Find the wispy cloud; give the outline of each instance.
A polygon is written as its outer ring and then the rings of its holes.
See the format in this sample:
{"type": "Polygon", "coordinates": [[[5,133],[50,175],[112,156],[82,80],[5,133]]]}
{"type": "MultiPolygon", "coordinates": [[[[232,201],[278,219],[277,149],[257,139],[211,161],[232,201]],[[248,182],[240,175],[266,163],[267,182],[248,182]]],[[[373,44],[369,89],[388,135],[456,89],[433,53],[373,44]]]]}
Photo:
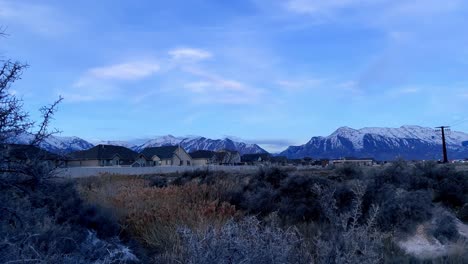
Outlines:
{"type": "Polygon", "coordinates": [[[144,78],[152,75],[160,70],[160,65],[154,62],[139,61],[134,62],[127,62],[108,66],[100,67],[93,68],[88,71],[89,76],[96,78],[102,79],[125,80],[136,80],[144,78]]]}
{"type": "Polygon", "coordinates": [[[422,88],[418,87],[410,86],[411,87],[406,87],[390,90],[387,93],[387,95],[395,97],[408,95],[415,94],[416,94],[422,91],[422,88]]]}
{"type": "Polygon", "coordinates": [[[347,81],[345,82],[339,83],[337,86],[338,89],[342,91],[356,95],[361,95],[365,92],[359,87],[359,84],[355,81],[347,81]]]}
{"type": "Polygon", "coordinates": [[[197,97],[194,97],[194,102],[201,103],[210,103],[233,104],[250,104],[257,103],[265,92],[263,89],[255,88],[236,80],[225,78],[204,70],[192,68],[185,68],[185,71],[199,78],[199,81],[191,82],[184,85],[185,89],[193,93],[197,97]]]}
{"type": "Polygon", "coordinates": [[[22,1],[16,1],[0,0],[0,18],[2,21],[3,26],[18,25],[30,31],[43,35],[52,36],[69,31],[74,25],[72,18],[63,16],[60,11],[51,6],[41,4],[22,1]]]}
{"type": "MultiPolygon", "coordinates": [[[[360,4],[367,3],[370,1],[362,0],[329,0],[325,1],[315,0],[289,0],[284,2],[284,5],[289,11],[301,14],[314,14],[323,13],[327,12],[331,10],[338,9],[354,6],[360,4]]],[[[375,0],[373,1],[379,1],[375,0]]]]}
{"type": "Polygon", "coordinates": [[[186,47],[173,49],[168,52],[171,60],[176,62],[175,70],[180,71],[179,74],[184,74],[197,79],[186,83],[182,86],[186,91],[190,92],[190,101],[194,103],[203,104],[252,104],[258,102],[265,91],[261,89],[253,87],[241,81],[225,77],[215,73],[214,71],[201,66],[200,62],[214,57],[210,51],[194,48],[186,47]]]}
{"type": "Polygon", "coordinates": [[[117,97],[122,95],[122,89],[119,87],[112,84],[95,79],[81,79],[75,83],[70,87],[66,89],[59,91],[59,94],[63,96],[66,102],[75,103],[82,102],[103,101],[107,101],[115,99],[117,97]]]}
{"type": "MultiPolygon", "coordinates": [[[[167,57],[160,58],[159,62],[143,60],[144,61],[131,61],[113,64],[107,66],[95,67],[88,70],[73,84],[71,89],[63,92],[65,96],[76,102],[83,101],[105,100],[122,98],[125,91],[123,87],[131,81],[135,81],[147,78],[157,73],[161,73],[161,78],[167,78],[194,79],[193,81],[187,82],[182,87],[190,93],[187,99],[194,103],[203,104],[251,104],[259,102],[265,91],[247,84],[241,81],[229,78],[219,75],[208,69],[203,69],[198,62],[205,59],[213,57],[209,51],[192,48],[184,48],[182,49],[174,49],[169,52],[167,57]],[[172,61],[176,61],[175,67],[172,61]],[[164,72],[160,69],[164,67],[164,72]]],[[[155,94],[155,90],[146,90],[126,98],[128,100],[135,103],[141,103],[147,98],[151,97],[155,94]]],[[[178,90],[176,95],[180,95],[180,90],[178,90]]]]}
{"type": "MultiPolygon", "coordinates": [[[[128,82],[140,80],[151,76],[159,72],[160,68],[159,64],[153,61],[137,61],[133,60],[131,61],[99,67],[92,68],[84,72],[83,75],[68,88],[60,92],[64,97],[67,102],[84,102],[110,100],[123,97],[125,90],[122,86],[122,82],[128,82]]],[[[126,98],[137,102],[141,101],[140,94],[136,93],[132,98],[126,98]]]]}
{"type": "Polygon", "coordinates": [[[324,82],[324,80],[320,79],[308,79],[304,80],[280,80],[275,83],[280,86],[283,90],[290,91],[296,91],[305,89],[316,88],[320,87],[324,82]]]}
{"type": "Polygon", "coordinates": [[[436,0],[334,0],[320,1],[322,0],[287,0],[282,2],[283,11],[286,10],[290,15],[301,16],[307,16],[310,18],[319,19],[320,23],[334,22],[362,24],[368,27],[372,26],[382,28],[390,31],[396,28],[409,28],[416,29],[420,26],[430,24],[436,24],[441,22],[434,18],[440,15],[445,15],[458,12],[462,6],[466,5],[466,1],[462,0],[446,0],[444,1],[436,0]]]}
{"type": "Polygon", "coordinates": [[[209,52],[205,50],[192,48],[179,48],[171,50],[167,53],[171,56],[172,59],[179,60],[185,60],[198,61],[207,59],[213,57],[212,53],[209,52]]]}

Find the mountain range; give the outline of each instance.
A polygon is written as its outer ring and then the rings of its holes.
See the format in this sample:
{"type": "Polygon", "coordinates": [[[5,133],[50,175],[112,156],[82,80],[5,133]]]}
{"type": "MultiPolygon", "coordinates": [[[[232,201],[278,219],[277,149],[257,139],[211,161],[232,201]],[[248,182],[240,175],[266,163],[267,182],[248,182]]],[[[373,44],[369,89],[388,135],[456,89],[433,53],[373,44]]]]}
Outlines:
{"type": "Polygon", "coordinates": [[[179,145],[183,147],[188,153],[192,152],[196,150],[209,150],[213,151],[222,149],[233,150],[238,151],[241,155],[246,154],[269,153],[256,144],[251,144],[238,141],[234,141],[228,138],[220,139],[211,139],[197,136],[193,137],[175,137],[171,135],[160,137],[150,140],[141,145],[132,148],[137,151],[140,151],[148,147],[156,147],[168,145],[179,145]]]}
{"type": "MultiPolygon", "coordinates": [[[[257,145],[232,140],[228,138],[220,139],[211,139],[203,137],[175,137],[171,135],[163,136],[148,140],[122,141],[99,141],[91,143],[83,139],[76,137],[62,137],[52,135],[45,140],[40,145],[40,147],[48,151],[59,154],[64,154],[76,151],[89,149],[96,145],[101,144],[123,146],[139,152],[145,148],[150,147],[155,147],[173,145],[181,145],[188,153],[197,150],[209,150],[214,151],[223,149],[239,151],[241,155],[245,154],[268,153],[264,149],[257,145]]],[[[9,143],[23,144],[27,144],[33,140],[33,135],[29,134],[24,134],[17,137],[9,143]]]]}
{"type": "MultiPolygon", "coordinates": [[[[64,154],[69,153],[75,151],[88,149],[93,147],[94,145],[87,141],[78,137],[66,137],[56,136],[52,135],[44,140],[40,145],[41,148],[53,153],[60,154],[64,154]]],[[[35,137],[31,134],[22,134],[9,141],[9,143],[22,144],[29,144],[35,137]]]]}
{"type": "MultiPolygon", "coordinates": [[[[398,128],[386,128],[372,127],[357,129],[346,127],[341,127],[328,136],[314,136],[305,144],[298,146],[291,146],[277,155],[293,158],[311,157],[316,158],[333,158],[354,157],[359,158],[370,157],[380,160],[393,160],[397,158],[416,160],[437,160],[441,158],[442,146],[441,135],[432,128],[417,126],[403,126],[398,128]]],[[[154,147],[172,145],[180,145],[188,152],[199,150],[214,150],[224,149],[235,150],[243,154],[268,153],[258,145],[227,138],[221,139],[211,139],[199,136],[179,137],[168,135],[147,139],[142,139],[131,141],[107,141],[89,142],[77,137],[67,137],[51,136],[41,143],[41,147],[51,152],[63,154],[75,151],[88,149],[98,144],[104,144],[124,146],[139,152],[147,147],[154,147]]],[[[468,134],[463,132],[451,131],[446,136],[449,159],[468,158],[468,134]]],[[[20,136],[10,143],[26,144],[32,140],[33,136],[28,134],[20,136]]]]}
{"type": "MultiPolygon", "coordinates": [[[[291,146],[279,154],[291,158],[301,158],[306,156],[316,158],[332,158],[355,157],[359,158],[370,157],[380,160],[393,160],[397,158],[401,158],[413,160],[437,160],[441,159],[442,153],[442,142],[440,132],[437,132],[432,128],[417,126],[403,126],[399,128],[378,128],[374,127],[357,129],[346,127],[341,127],[327,137],[313,137],[306,144],[298,146],[291,146]]],[[[446,138],[449,159],[453,159],[468,158],[468,133],[452,131],[447,133],[446,138]]]]}

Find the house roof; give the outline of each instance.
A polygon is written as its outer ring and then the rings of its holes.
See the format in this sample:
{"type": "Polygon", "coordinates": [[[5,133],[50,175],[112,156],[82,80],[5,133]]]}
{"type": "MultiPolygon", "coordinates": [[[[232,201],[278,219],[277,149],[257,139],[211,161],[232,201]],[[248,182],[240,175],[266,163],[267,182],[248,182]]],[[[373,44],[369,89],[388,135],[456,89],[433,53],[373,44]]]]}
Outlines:
{"type": "Polygon", "coordinates": [[[23,160],[34,159],[36,158],[46,160],[56,160],[60,159],[60,156],[56,154],[51,153],[38,147],[32,145],[16,144],[2,144],[1,147],[8,150],[8,156],[16,159],[23,160]]]}
{"type": "Polygon", "coordinates": [[[207,150],[196,150],[198,151],[191,152],[190,155],[193,159],[212,159],[215,154],[215,152],[207,150]]]}
{"type": "Polygon", "coordinates": [[[246,154],[242,155],[241,160],[243,162],[251,162],[258,161],[260,158],[262,161],[269,160],[270,160],[270,154],[265,153],[261,153],[259,154],[246,154]]]}
{"type": "Polygon", "coordinates": [[[131,160],[135,159],[138,155],[138,153],[130,149],[120,146],[108,145],[104,145],[100,144],[90,149],[82,151],[73,152],[69,154],[69,159],[74,160],[108,160],[113,159],[117,154],[121,160],[131,160]]]}
{"type": "Polygon", "coordinates": [[[289,159],[285,156],[273,156],[269,159],[271,159],[271,161],[278,162],[287,162],[288,160],[289,159]]]}
{"type": "Polygon", "coordinates": [[[215,151],[219,153],[220,152],[230,153],[234,155],[239,154],[239,152],[235,150],[224,149],[220,149],[222,150],[215,151]]]}
{"type": "Polygon", "coordinates": [[[214,158],[215,161],[217,162],[221,162],[225,161],[226,156],[228,156],[228,152],[216,152],[214,158]]]}
{"type": "Polygon", "coordinates": [[[163,146],[161,147],[157,147],[145,148],[141,153],[145,156],[149,158],[152,158],[153,156],[157,156],[161,159],[170,159],[173,157],[174,153],[178,148],[178,146],[163,146]]]}
{"type": "Polygon", "coordinates": [[[368,157],[359,158],[353,157],[345,157],[342,159],[338,159],[340,160],[349,161],[353,160],[351,161],[357,161],[370,160],[374,160],[374,158],[368,157]]]}

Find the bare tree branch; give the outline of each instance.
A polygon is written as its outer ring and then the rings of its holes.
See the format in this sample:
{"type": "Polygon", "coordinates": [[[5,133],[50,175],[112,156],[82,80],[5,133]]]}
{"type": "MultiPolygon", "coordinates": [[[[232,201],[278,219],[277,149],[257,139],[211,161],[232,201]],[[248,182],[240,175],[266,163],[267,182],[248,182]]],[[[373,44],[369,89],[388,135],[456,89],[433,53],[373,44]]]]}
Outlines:
{"type": "Polygon", "coordinates": [[[57,109],[58,104],[64,99],[60,96],[58,100],[57,100],[52,104],[51,105],[42,107],[40,110],[42,114],[42,121],[39,127],[39,130],[37,131],[33,140],[30,144],[32,145],[36,145],[40,144],[43,140],[52,135],[61,132],[56,129],[55,128],[52,132],[48,131],[48,129],[51,119],[53,119],[53,116],[57,109]]]}

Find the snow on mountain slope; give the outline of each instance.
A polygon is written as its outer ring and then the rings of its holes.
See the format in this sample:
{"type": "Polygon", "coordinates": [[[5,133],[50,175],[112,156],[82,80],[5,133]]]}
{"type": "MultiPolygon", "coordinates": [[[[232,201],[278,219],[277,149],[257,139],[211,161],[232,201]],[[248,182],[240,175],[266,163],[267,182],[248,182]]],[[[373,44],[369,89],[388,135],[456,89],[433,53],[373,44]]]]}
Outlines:
{"type": "Polygon", "coordinates": [[[136,147],[137,150],[143,150],[144,148],[151,147],[167,146],[174,145],[179,145],[182,140],[184,140],[184,138],[180,137],[175,137],[171,135],[167,135],[167,136],[156,137],[156,138],[149,140],[143,144],[139,146],[136,147]]]}
{"type": "MultiPolygon", "coordinates": [[[[327,158],[336,158],[348,156],[363,157],[373,157],[379,159],[393,159],[397,157],[401,157],[409,159],[436,159],[440,156],[441,142],[441,135],[432,128],[416,126],[403,126],[399,128],[385,128],[371,127],[359,129],[354,129],[347,127],[342,127],[338,129],[328,137],[314,137],[307,143],[301,146],[291,146],[280,154],[293,158],[298,158],[307,156],[327,158]]],[[[447,145],[453,158],[457,158],[468,157],[468,134],[462,132],[452,131],[446,134],[447,145]]]]}
{"type": "MultiPolygon", "coordinates": [[[[440,132],[436,132],[433,128],[422,127],[418,126],[403,126],[399,128],[388,128],[368,127],[360,129],[354,129],[347,127],[342,127],[337,130],[327,138],[331,138],[333,142],[338,143],[337,138],[342,137],[349,139],[356,149],[363,149],[364,137],[366,134],[371,135],[376,135],[384,137],[390,140],[415,139],[423,141],[429,144],[437,145],[441,144],[441,137],[440,132]]],[[[468,140],[468,134],[461,132],[451,131],[446,136],[446,141],[448,145],[454,145],[456,146],[461,145],[461,142],[468,140]]]]}
{"type": "Polygon", "coordinates": [[[101,145],[99,144],[106,145],[120,146],[125,147],[131,149],[135,148],[136,146],[130,142],[124,141],[113,141],[109,140],[109,141],[104,140],[102,141],[93,141],[92,143],[95,145],[101,145]]]}
{"type": "MultiPolygon", "coordinates": [[[[197,136],[185,137],[175,137],[171,135],[167,135],[149,140],[136,139],[132,141],[94,141],[91,143],[80,138],[76,137],[66,137],[52,136],[46,139],[40,146],[42,148],[51,152],[61,154],[69,153],[75,151],[83,150],[91,148],[95,145],[101,144],[121,146],[127,147],[136,151],[140,151],[147,147],[152,147],[172,145],[180,145],[185,148],[188,153],[197,150],[213,150],[213,151],[222,149],[237,150],[242,154],[261,153],[265,153],[267,152],[256,144],[249,144],[232,140],[227,138],[223,139],[215,139],[215,140],[197,136]]],[[[10,143],[23,144],[29,144],[34,138],[34,136],[30,134],[23,134],[10,141],[10,143]]]]}
{"type": "Polygon", "coordinates": [[[220,139],[211,139],[203,137],[196,136],[188,137],[175,137],[171,135],[166,136],[158,137],[157,138],[150,140],[143,144],[135,148],[135,150],[140,151],[148,147],[155,147],[171,145],[180,145],[188,152],[192,152],[196,150],[210,150],[214,151],[222,149],[234,150],[238,151],[242,154],[265,153],[267,152],[256,144],[249,144],[242,142],[234,141],[228,138],[220,139]]]}
{"type": "MultiPolygon", "coordinates": [[[[54,136],[52,135],[44,140],[40,145],[40,147],[48,151],[59,154],[63,154],[75,151],[88,149],[94,146],[94,145],[78,137],[68,137],[54,136]]],[[[31,134],[22,134],[17,137],[11,140],[10,139],[10,143],[21,144],[29,144],[35,137],[31,134]]]]}

